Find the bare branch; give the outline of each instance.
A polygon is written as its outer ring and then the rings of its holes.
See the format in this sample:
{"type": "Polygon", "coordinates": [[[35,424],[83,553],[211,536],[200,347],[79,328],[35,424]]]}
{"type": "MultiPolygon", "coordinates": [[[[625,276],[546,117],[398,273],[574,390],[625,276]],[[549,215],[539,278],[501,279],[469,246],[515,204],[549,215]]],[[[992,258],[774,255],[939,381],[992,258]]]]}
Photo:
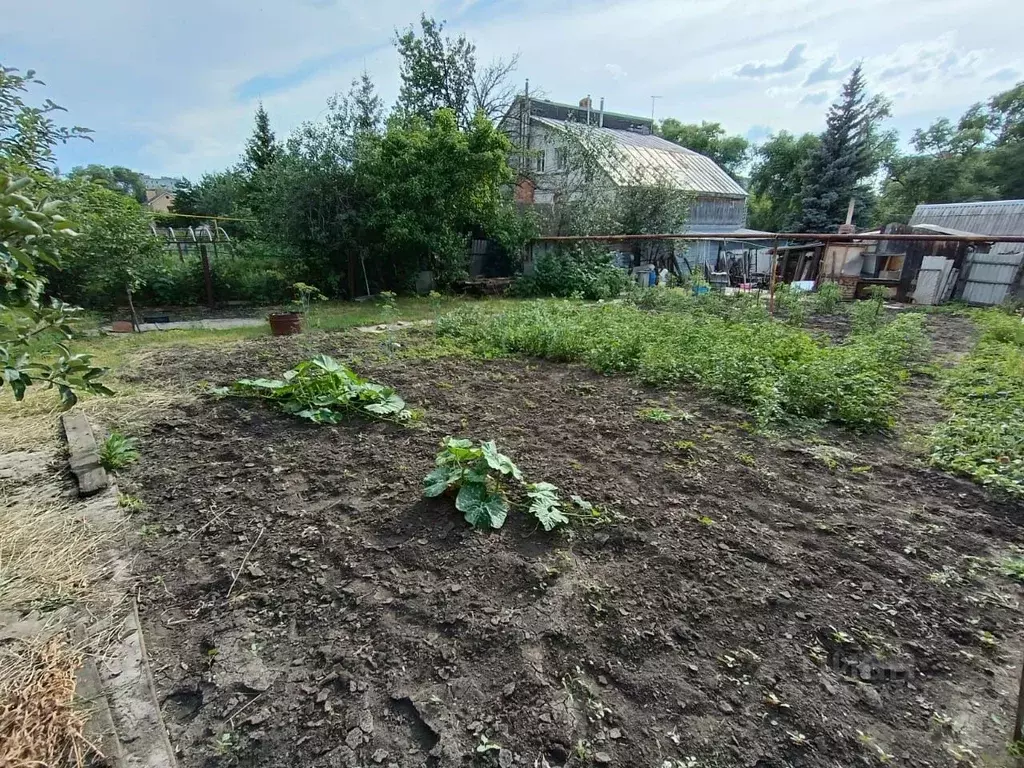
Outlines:
{"type": "Polygon", "coordinates": [[[482,110],[488,119],[495,120],[501,117],[513,102],[516,94],[516,88],[511,79],[511,75],[516,71],[521,54],[517,52],[509,60],[496,59],[475,74],[472,86],[474,111],[482,110]]]}

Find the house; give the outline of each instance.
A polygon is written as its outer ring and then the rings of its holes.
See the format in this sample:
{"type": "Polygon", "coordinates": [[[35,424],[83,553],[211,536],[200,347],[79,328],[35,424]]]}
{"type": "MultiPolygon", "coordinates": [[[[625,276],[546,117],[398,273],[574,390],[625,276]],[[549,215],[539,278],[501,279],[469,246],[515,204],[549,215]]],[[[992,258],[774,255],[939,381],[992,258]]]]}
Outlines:
{"type": "MultiPolygon", "coordinates": [[[[1005,200],[1001,201],[918,205],[910,220],[910,226],[921,233],[933,231],[939,234],[967,234],[987,236],[1024,236],[1024,200],[1005,200]]],[[[965,257],[964,272],[965,278],[956,295],[968,303],[989,305],[998,304],[1010,297],[1024,295],[1024,244],[995,242],[989,249],[974,249],[965,257]]]]}
{"type": "Polygon", "coordinates": [[[164,189],[155,189],[147,188],[145,205],[151,210],[156,213],[166,213],[170,212],[175,197],[172,191],[164,189]]]}
{"type": "Polygon", "coordinates": [[[569,156],[580,147],[596,146],[595,159],[607,182],[615,189],[647,184],[664,184],[692,195],[686,230],[738,236],[735,242],[695,241],[680,245],[676,255],[685,253],[687,264],[706,263],[714,267],[721,252],[744,249],[756,233],[746,229],[747,192],[710,158],[655,135],[653,119],[606,111],[603,98],[596,109],[588,96],[576,106],[519,95],[502,119],[499,125],[518,149],[512,163],[521,172],[514,196],[519,203],[552,206],[572,201],[580,179],[574,179],[569,156]]]}

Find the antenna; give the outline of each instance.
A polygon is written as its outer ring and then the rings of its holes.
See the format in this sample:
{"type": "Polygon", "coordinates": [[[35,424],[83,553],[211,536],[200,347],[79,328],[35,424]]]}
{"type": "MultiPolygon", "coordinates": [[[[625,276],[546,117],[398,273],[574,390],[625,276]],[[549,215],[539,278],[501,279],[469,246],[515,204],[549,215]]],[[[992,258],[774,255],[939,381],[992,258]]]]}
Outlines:
{"type": "MultiPolygon", "coordinates": [[[[662,96],[653,96],[652,94],[651,99],[652,106],[651,113],[652,125],[655,119],[655,106],[656,100],[662,98],[662,96]]],[[[653,130],[653,125],[652,128],[653,130]]]]}

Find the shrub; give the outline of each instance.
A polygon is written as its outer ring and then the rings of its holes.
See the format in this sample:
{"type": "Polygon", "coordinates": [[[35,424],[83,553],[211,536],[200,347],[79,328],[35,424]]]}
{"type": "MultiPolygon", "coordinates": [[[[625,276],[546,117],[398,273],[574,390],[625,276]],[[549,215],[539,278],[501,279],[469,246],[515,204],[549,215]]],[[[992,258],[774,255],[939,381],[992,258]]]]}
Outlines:
{"type": "Polygon", "coordinates": [[[821,314],[832,314],[836,312],[841,304],[842,298],[841,289],[837,283],[830,281],[826,281],[819,286],[813,297],[813,307],[815,312],[821,314]]]}
{"type": "Polygon", "coordinates": [[[554,253],[543,253],[535,259],[533,273],[519,278],[513,288],[513,294],[526,297],[547,297],[566,298],[574,296],[592,300],[616,298],[630,283],[628,273],[614,265],[612,255],[596,246],[574,246],[566,249],[559,249],[554,253]]]}

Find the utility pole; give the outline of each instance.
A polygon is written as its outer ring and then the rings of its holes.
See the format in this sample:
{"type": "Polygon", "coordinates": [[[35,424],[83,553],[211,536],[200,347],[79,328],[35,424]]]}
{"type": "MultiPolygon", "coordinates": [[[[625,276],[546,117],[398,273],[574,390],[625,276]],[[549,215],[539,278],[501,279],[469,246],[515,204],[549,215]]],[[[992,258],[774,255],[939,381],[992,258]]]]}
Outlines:
{"type": "Polygon", "coordinates": [[[652,123],[652,132],[653,130],[653,123],[655,119],[655,108],[656,100],[657,100],[663,97],[659,96],[651,96],[652,107],[651,111],[652,123]]]}

